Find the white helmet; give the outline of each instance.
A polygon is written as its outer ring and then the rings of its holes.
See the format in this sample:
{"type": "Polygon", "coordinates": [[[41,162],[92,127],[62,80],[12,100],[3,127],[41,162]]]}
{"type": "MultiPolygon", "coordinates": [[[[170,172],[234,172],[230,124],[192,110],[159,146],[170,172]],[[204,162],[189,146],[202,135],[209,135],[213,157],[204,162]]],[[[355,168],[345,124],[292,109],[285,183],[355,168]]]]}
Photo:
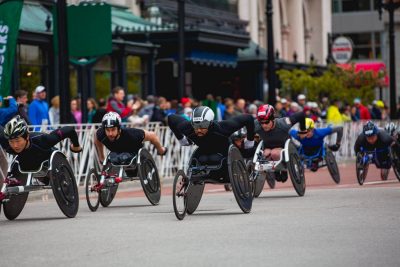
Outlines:
{"type": "Polygon", "coordinates": [[[208,128],[213,120],[215,116],[214,113],[209,107],[205,106],[202,106],[195,108],[192,113],[192,116],[191,121],[192,125],[195,129],[202,128],[208,128]]]}
{"type": "Polygon", "coordinates": [[[121,118],[119,114],[115,112],[109,112],[105,114],[102,119],[102,126],[105,128],[111,128],[115,127],[120,128],[121,126],[121,118]]]}
{"type": "Polygon", "coordinates": [[[26,121],[18,115],[14,117],[8,122],[7,123],[4,128],[4,137],[7,139],[13,139],[22,136],[22,137],[26,137],[28,133],[28,127],[26,121]]]}

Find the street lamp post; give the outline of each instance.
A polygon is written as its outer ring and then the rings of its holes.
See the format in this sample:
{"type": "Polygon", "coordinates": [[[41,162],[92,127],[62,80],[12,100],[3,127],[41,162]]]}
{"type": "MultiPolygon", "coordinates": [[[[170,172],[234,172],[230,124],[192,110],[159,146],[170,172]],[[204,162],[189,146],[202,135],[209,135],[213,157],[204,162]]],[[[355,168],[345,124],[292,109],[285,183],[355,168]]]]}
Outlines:
{"type": "Polygon", "coordinates": [[[267,64],[268,64],[267,68],[268,90],[268,103],[274,106],[276,102],[276,95],[275,88],[276,84],[275,67],[274,49],[273,28],[273,11],[272,0],[267,0],[266,7],[267,29],[267,64]]]}
{"type": "Polygon", "coordinates": [[[184,41],[185,35],[185,0],[178,0],[178,37],[179,43],[178,48],[179,52],[178,59],[179,72],[178,77],[178,95],[179,99],[183,97],[184,96],[185,86],[185,39],[184,41]]]}
{"type": "Polygon", "coordinates": [[[395,49],[395,45],[394,22],[394,13],[396,9],[400,7],[400,0],[378,0],[377,3],[378,10],[381,19],[382,9],[387,10],[389,14],[389,46],[390,52],[389,50],[390,70],[390,115],[391,119],[396,119],[396,82],[395,49]]]}

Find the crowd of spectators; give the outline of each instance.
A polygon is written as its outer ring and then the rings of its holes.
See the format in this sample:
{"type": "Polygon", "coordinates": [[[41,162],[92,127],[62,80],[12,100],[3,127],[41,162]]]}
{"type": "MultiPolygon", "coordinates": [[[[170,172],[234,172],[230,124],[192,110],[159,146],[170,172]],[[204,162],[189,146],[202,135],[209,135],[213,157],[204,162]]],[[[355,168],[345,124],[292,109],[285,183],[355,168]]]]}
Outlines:
{"type": "MultiPolygon", "coordinates": [[[[104,114],[110,110],[120,114],[123,122],[128,122],[137,127],[143,126],[149,122],[159,122],[166,126],[168,114],[179,114],[190,121],[192,109],[200,105],[209,106],[214,112],[218,120],[227,119],[245,113],[255,116],[258,108],[263,103],[257,100],[253,101],[247,101],[241,97],[237,99],[217,97],[209,93],[202,101],[187,96],[179,100],[168,100],[164,97],[149,95],[144,99],[136,95],[125,96],[125,90],[121,87],[115,87],[108,99],[98,99],[90,98],[86,100],[87,123],[100,123],[104,114]]],[[[317,102],[309,101],[304,94],[299,94],[295,99],[278,97],[275,107],[277,117],[289,116],[294,113],[301,111],[305,112],[306,116],[317,122],[323,121],[335,125],[350,121],[369,120],[389,120],[389,110],[386,104],[381,100],[375,100],[371,103],[365,104],[358,98],[353,99],[353,103],[345,103],[335,99],[324,97],[317,102]]],[[[31,125],[41,125],[45,124],[56,125],[60,123],[60,97],[56,96],[52,98],[50,108],[47,102],[46,87],[38,85],[33,93],[33,98],[28,105],[28,93],[23,90],[16,90],[14,97],[8,96],[0,99],[0,125],[4,125],[10,119],[17,114],[21,116],[31,125]]],[[[79,98],[75,98],[70,101],[71,119],[70,123],[77,124],[84,123],[81,107],[81,102],[79,98]]],[[[400,118],[400,105],[396,117],[400,118]]]]}

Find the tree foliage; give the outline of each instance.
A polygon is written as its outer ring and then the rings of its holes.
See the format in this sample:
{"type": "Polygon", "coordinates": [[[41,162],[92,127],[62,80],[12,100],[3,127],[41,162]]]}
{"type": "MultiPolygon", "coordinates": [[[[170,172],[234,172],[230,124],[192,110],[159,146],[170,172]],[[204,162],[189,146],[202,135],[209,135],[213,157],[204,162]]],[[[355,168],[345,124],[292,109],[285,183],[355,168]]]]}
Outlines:
{"type": "Polygon", "coordinates": [[[313,101],[318,101],[325,96],[332,100],[333,99],[338,99],[344,102],[352,103],[354,98],[358,97],[365,103],[370,103],[374,98],[374,88],[382,85],[382,79],[386,73],[381,73],[377,75],[371,71],[362,71],[356,72],[353,64],[348,70],[340,68],[335,65],[329,65],[328,70],[318,77],[313,67],[306,70],[295,69],[295,70],[283,70],[276,71],[282,83],[280,95],[283,96],[291,96],[292,98],[301,93],[306,95],[308,100],[313,101]]]}

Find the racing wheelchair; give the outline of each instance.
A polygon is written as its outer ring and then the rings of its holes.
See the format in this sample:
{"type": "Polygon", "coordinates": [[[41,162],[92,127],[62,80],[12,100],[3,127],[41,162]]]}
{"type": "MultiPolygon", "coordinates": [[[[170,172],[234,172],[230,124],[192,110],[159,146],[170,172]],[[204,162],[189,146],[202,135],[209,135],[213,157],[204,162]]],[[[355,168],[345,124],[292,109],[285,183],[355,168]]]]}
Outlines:
{"type": "Polygon", "coordinates": [[[109,206],[113,200],[115,196],[120,182],[138,180],[140,180],[141,185],[148,200],[152,205],[158,205],[161,197],[161,189],[160,180],[157,168],[153,158],[146,148],[141,148],[137,154],[133,153],[120,153],[110,152],[105,159],[102,165],[102,170],[100,174],[95,169],[91,169],[86,178],[85,185],[86,198],[89,209],[93,212],[97,210],[100,204],[104,207],[109,206]]]}
{"type": "Polygon", "coordinates": [[[20,162],[18,160],[18,155],[14,158],[9,167],[8,172],[0,193],[0,200],[3,205],[3,212],[7,219],[12,220],[18,217],[24,207],[30,192],[45,189],[52,189],[54,196],[59,207],[66,217],[72,218],[76,216],[79,206],[79,199],[78,190],[74,174],[68,161],[63,153],[58,150],[54,150],[49,159],[42,162],[38,170],[22,170],[20,162]]]}
{"type": "Polygon", "coordinates": [[[194,151],[189,161],[189,166],[186,173],[182,170],[178,171],[174,179],[173,186],[173,204],[175,215],[179,220],[183,220],[186,214],[193,214],[197,208],[203,195],[204,188],[206,183],[219,184],[231,184],[235,198],[241,210],[245,213],[250,213],[253,199],[248,175],[244,161],[240,152],[234,145],[230,145],[228,153],[228,157],[224,157],[215,165],[209,165],[201,163],[196,156],[199,150],[197,149],[194,151]]]}
{"type": "MultiPolygon", "coordinates": [[[[400,161],[399,152],[389,148],[383,149],[368,151],[361,147],[361,151],[357,153],[356,158],[356,174],[358,183],[362,186],[365,181],[366,177],[368,173],[369,166],[372,162],[376,164],[377,160],[377,153],[383,152],[389,150],[389,160],[391,165],[398,180],[400,181],[400,161]]],[[[381,172],[381,180],[387,180],[389,174],[390,168],[380,168],[381,172]]]]}
{"type": "Polygon", "coordinates": [[[298,149],[300,157],[304,166],[308,169],[315,171],[322,167],[327,167],[332,179],[336,184],[340,184],[340,174],[338,166],[336,160],[335,156],[332,151],[328,148],[326,144],[322,145],[314,154],[306,154],[303,146],[300,145],[298,149]]]}
{"type": "Polygon", "coordinates": [[[275,185],[275,179],[282,176],[286,172],[288,171],[296,193],[300,196],[304,196],[306,187],[304,173],[304,168],[300,156],[296,147],[292,140],[288,139],[285,143],[284,148],[282,149],[280,158],[278,161],[274,161],[266,159],[263,154],[264,149],[264,145],[263,141],[260,142],[257,148],[253,158],[254,169],[252,174],[250,175],[251,179],[254,197],[258,197],[262,192],[266,179],[272,189],[275,185]],[[269,181],[274,178],[274,181],[269,181]]]}

